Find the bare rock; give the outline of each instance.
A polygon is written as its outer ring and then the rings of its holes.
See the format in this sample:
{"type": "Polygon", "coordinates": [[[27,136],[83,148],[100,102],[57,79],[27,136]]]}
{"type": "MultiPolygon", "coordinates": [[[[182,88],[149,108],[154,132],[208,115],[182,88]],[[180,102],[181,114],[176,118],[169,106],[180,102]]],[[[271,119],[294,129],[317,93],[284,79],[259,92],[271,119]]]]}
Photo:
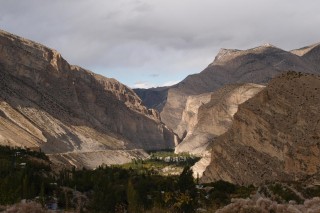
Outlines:
{"type": "Polygon", "coordinates": [[[48,48],[44,46],[0,30],[0,138],[0,144],[15,146],[38,147],[47,153],[92,152],[104,150],[121,150],[141,149],[150,150],[170,148],[174,147],[175,143],[174,133],[161,123],[159,115],[153,110],[149,111],[146,107],[141,104],[141,99],[129,88],[114,79],[107,78],[80,67],[68,64],[57,51],[48,48]]]}
{"type": "Polygon", "coordinates": [[[234,121],[230,129],[224,134],[215,140],[211,148],[211,162],[204,173],[202,181],[209,182],[221,179],[227,181],[240,184],[261,184],[267,181],[300,181],[304,180],[308,177],[319,173],[320,153],[320,109],[319,105],[320,101],[320,75],[306,74],[294,72],[289,72],[272,80],[268,86],[262,91],[252,98],[240,105],[238,111],[234,116],[234,121]]]}
{"type": "Polygon", "coordinates": [[[226,132],[230,127],[233,121],[233,115],[238,111],[238,106],[252,97],[262,90],[265,86],[254,84],[237,84],[235,85],[228,85],[221,88],[214,92],[195,96],[189,96],[187,102],[186,107],[183,113],[182,120],[178,127],[186,130],[186,136],[180,144],[176,146],[175,151],[176,153],[187,152],[204,158],[193,167],[194,174],[200,177],[210,162],[210,156],[207,149],[215,140],[215,138],[226,132]]]}

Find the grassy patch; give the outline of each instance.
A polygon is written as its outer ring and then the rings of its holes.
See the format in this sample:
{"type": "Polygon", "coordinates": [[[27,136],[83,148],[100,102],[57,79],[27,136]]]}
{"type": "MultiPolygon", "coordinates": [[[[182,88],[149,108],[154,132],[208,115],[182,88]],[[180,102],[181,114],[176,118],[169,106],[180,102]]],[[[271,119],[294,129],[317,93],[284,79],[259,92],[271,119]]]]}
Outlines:
{"type": "Polygon", "coordinates": [[[150,153],[150,158],[146,159],[147,160],[135,159],[129,163],[121,165],[120,167],[126,169],[132,169],[137,171],[141,174],[142,173],[147,173],[165,175],[169,175],[171,174],[176,175],[180,173],[184,167],[189,166],[189,167],[195,164],[200,158],[186,153],[177,154],[172,151],[161,151],[159,152],[154,152],[150,153]]]}

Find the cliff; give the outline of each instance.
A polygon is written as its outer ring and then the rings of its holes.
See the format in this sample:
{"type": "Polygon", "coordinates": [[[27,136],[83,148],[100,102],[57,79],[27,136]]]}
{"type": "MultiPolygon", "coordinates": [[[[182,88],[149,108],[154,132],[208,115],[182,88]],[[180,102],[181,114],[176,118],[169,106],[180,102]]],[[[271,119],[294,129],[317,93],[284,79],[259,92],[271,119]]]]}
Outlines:
{"type": "Polygon", "coordinates": [[[85,153],[108,150],[126,150],[137,149],[150,150],[172,148],[175,144],[175,135],[159,120],[159,114],[154,110],[149,110],[141,104],[140,98],[129,88],[114,79],[109,79],[77,66],[69,65],[58,52],[44,46],[0,30],[0,129],[0,145],[21,146],[39,148],[46,153],[85,153]]]}
{"type": "Polygon", "coordinates": [[[316,176],[320,170],[319,166],[320,160],[319,156],[320,152],[320,109],[319,105],[320,99],[320,76],[318,75],[289,72],[272,80],[266,88],[255,96],[239,106],[238,112],[234,116],[234,122],[227,132],[215,140],[210,149],[211,156],[210,163],[203,175],[202,181],[209,182],[221,179],[227,181],[240,184],[254,184],[258,185],[268,181],[302,181],[311,176],[316,176]]]}

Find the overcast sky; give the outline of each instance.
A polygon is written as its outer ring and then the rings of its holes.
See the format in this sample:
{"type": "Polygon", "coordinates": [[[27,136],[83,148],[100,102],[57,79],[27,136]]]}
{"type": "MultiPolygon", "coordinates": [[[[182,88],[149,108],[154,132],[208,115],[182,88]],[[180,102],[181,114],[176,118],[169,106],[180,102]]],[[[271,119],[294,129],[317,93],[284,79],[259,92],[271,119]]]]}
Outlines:
{"type": "Polygon", "coordinates": [[[168,85],[181,81],[189,74],[197,73],[203,70],[214,58],[220,48],[245,49],[269,43],[284,49],[288,50],[320,42],[320,0],[314,0],[54,0],[0,0],[0,28],[10,32],[36,41],[59,51],[69,63],[78,65],[108,77],[113,77],[131,87],[144,87],[168,85]]]}

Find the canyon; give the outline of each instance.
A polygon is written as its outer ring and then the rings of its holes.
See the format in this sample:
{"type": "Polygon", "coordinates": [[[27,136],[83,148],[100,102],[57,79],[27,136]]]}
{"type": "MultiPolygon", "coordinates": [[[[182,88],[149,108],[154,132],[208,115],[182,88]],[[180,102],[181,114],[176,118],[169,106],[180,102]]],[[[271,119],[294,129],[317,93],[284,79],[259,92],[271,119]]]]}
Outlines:
{"type": "Polygon", "coordinates": [[[203,158],[192,167],[195,177],[199,177],[202,182],[222,180],[242,185],[259,184],[270,181],[284,181],[284,180],[317,182],[319,174],[320,134],[319,112],[320,68],[320,43],[290,51],[286,51],[272,45],[268,44],[245,50],[222,49],[211,63],[201,73],[190,75],[175,86],[133,90],[114,79],[102,76],[75,65],[71,65],[55,50],[4,31],[0,31],[0,144],[15,147],[21,147],[44,152],[54,164],[93,169],[101,165],[123,164],[137,158],[144,159],[149,158],[148,151],[174,149],[176,153],[188,153],[203,158]]]}

